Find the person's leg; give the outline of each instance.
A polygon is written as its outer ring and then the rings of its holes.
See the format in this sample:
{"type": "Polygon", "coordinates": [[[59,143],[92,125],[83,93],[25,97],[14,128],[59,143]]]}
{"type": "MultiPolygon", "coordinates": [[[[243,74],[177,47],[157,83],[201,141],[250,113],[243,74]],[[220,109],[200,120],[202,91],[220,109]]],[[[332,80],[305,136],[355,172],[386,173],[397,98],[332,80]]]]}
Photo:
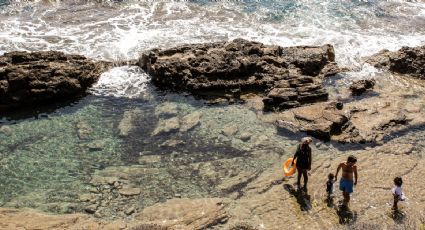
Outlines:
{"type": "Polygon", "coordinates": [[[300,183],[302,172],[303,171],[298,168],[297,169],[297,189],[300,189],[300,183]]]}
{"type": "Polygon", "coordinates": [[[346,204],[348,205],[350,201],[350,193],[349,192],[345,192],[345,197],[346,195],[345,200],[346,198],[346,204]]]}
{"type": "Polygon", "coordinates": [[[398,198],[394,197],[393,205],[392,209],[396,211],[398,210],[398,198]]]}
{"type": "Polygon", "coordinates": [[[304,185],[304,188],[307,188],[308,179],[308,175],[307,170],[303,170],[304,185]]]}

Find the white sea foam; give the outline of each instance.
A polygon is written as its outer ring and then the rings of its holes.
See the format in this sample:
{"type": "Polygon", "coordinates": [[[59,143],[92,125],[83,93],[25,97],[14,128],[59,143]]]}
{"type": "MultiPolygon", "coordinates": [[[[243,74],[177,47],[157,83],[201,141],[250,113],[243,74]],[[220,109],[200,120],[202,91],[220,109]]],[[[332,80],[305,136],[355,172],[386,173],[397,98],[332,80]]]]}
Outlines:
{"type": "Polygon", "coordinates": [[[103,96],[123,97],[134,98],[138,98],[143,97],[146,92],[147,86],[150,78],[147,74],[142,71],[139,67],[133,66],[124,66],[120,67],[114,68],[102,74],[100,78],[96,84],[92,87],[91,92],[96,95],[103,96]]]}
{"type": "MultiPolygon", "coordinates": [[[[384,49],[396,50],[403,46],[416,46],[425,44],[425,24],[423,19],[425,8],[425,3],[409,2],[381,1],[373,4],[351,1],[313,1],[270,1],[271,5],[254,3],[248,4],[236,1],[208,2],[204,4],[181,1],[138,1],[115,4],[110,2],[100,3],[75,4],[65,1],[50,3],[43,2],[28,4],[21,3],[4,8],[0,15],[0,53],[15,50],[57,50],[69,53],[77,53],[93,58],[113,61],[137,58],[142,51],[154,48],[167,48],[182,44],[218,41],[242,38],[283,46],[306,45],[321,45],[327,43],[334,45],[338,64],[352,68],[363,69],[363,58],[384,49]]],[[[108,87],[122,87],[122,78],[115,78],[109,73],[110,78],[117,80],[116,84],[109,82],[108,87]]],[[[127,77],[140,77],[130,72],[127,77]]],[[[111,73],[124,75],[121,71],[111,73]]],[[[129,79],[128,84],[134,83],[129,79]]]]}

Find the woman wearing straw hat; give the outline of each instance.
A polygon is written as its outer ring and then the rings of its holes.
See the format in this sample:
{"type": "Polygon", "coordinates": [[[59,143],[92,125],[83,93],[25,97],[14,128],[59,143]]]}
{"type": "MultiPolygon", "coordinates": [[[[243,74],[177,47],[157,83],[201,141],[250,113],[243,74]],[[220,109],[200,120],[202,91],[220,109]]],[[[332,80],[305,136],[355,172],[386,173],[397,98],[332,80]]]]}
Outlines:
{"type": "Polygon", "coordinates": [[[298,173],[297,178],[297,183],[298,189],[302,188],[300,186],[301,176],[303,176],[304,180],[304,187],[302,187],[306,190],[307,189],[308,175],[307,171],[311,170],[311,161],[312,163],[311,150],[309,144],[312,143],[312,139],[309,137],[305,137],[301,139],[301,143],[298,146],[293,158],[292,165],[296,160],[296,165],[298,173]]]}

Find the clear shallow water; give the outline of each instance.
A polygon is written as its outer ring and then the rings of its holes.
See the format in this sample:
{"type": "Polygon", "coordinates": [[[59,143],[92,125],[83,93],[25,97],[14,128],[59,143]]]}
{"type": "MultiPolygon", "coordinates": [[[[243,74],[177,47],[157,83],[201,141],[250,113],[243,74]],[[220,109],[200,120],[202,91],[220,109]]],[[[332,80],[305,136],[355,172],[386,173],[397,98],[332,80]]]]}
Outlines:
{"type": "MultiPolygon", "coordinates": [[[[171,197],[195,197],[225,195],[235,191],[220,190],[221,183],[236,174],[256,175],[279,159],[281,155],[293,154],[295,142],[291,136],[279,135],[273,126],[258,120],[259,111],[249,110],[242,105],[210,106],[186,96],[158,92],[149,83],[149,77],[136,67],[119,67],[104,73],[99,81],[90,91],[92,95],[64,107],[49,109],[40,114],[0,115],[3,123],[0,134],[0,205],[11,207],[32,207],[51,212],[69,212],[82,211],[87,204],[79,197],[96,187],[89,181],[108,170],[123,172],[132,167],[148,169],[152,171],[137,178],[129,178],[125,183],[144,188],[142,195],[131,199],[140,208],[171,197]],[[152,135],[160,122],[172,118],[179,118],[195,112],[201,112],[200,124],[186,132],[174,132],[152,135]],[[120,135],[120,125],[127,113],[135,111],[139,114],[130,121],[132,127],[127,136],[120,135]],[[174,108],[160,116],[156,110],[168,102],[174,108]],[[231,135],[226,135],[224,129],[232,126],[231,135]],[[170,139],[179,145],[167,146],[170,139]],[[87,131],[87,137],[81,139],[81,132],[87,131]]],[[[85,55],[92,58],[114,61],[119,61],[137,58],[141,52],[153,48],[166,48],[181,44],[227,40],[239,37],[282,46],[334,44],[339,65],[355,68],[340,81],[343,85],[354,79],[369,77],[379,74],[376,69],[362,64],[361,59],[382,49],[396,50],[404,45],[415,46],[425,44],[425,4],[400,1],[235,1],[212,2],[208,1],[177,2],[105,1],[101,3],[81,1],[35,1],[31,3],[16,1],[0,1],[0,54],[16,50],[38,51],[43,50],[55,50],[85,55]]],[[[111,193],[118,201],[108,204],[104,215],[110,217],[122,205],[115,191],[111,193]]],[[[324,155],[331,150],[315,149],[315,153],[324,155]]],[[[421,140],[420,131],[411,138],[421,140]]]]}

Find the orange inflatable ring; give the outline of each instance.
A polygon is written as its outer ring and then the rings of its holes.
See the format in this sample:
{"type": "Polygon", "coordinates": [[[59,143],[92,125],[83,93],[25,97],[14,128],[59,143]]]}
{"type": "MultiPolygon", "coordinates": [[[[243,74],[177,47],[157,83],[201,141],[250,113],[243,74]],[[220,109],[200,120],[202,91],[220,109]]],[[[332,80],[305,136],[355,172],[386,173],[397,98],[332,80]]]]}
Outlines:
{"type": "Polygon", "coordinates": [[[284,162],[283,167],[285,177],[286,176],[290,176],[294,174],[296,170],[296,162],[294,162],[294,164],[291,168],[291,166],[293,159],[292,157],[288,159],[284,162]]]}

